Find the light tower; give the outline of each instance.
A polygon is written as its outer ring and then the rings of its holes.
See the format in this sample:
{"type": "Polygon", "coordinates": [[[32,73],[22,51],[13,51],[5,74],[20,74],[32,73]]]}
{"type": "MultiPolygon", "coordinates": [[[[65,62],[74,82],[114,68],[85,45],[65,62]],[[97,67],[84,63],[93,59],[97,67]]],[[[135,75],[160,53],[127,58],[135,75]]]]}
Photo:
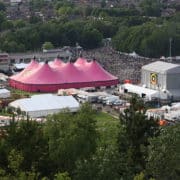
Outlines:
{"type": "Polygon", "coordinates": [[[172,38],[170,36],[169,41],[169,54],[170,60],[172,63],[172,38]]]}

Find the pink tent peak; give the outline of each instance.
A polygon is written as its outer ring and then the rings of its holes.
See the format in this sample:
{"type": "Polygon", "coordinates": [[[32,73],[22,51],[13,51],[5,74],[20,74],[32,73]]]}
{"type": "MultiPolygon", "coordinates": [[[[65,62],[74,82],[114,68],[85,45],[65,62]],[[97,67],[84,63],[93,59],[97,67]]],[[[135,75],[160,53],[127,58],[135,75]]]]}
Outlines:
{"type": "Polygon", "coordinates": [[[12,76],[9,78],[9,82],[12,87],[23,90],[33,92],[55,92],[59,89],[76,88],[88,87],[92,87],[109,86],[118,84],[118,78],[112,75],[102,68],[99,63],[94,60],[88,63],[85,58],[78,58],[77,62],[73,63],[69,62],[67,63],[63,63],[61,60],[57,59],[54,60],[55,64],[63,64],[62,66],[49,65],[48,62],[42,64],[32,61],[27,68],[26,68],[21,72],[17,75],[12,76]]]}
{"type": "Polygon", "coordinates": [[[75,67],[73,63],[69,62],[65,64],[61,70],[61,74],[62,73],[64,78],[67,83],[76,82],[86,82],[87,80],[86,74],[84,73],[76,67],[75,67]]]}
{"type": "Polygon", "coordinates": [[[28,68],[28,70],[38,66],[40,64],[34,59],[32,59],[28,66],[25,68],[27,70],[28,68]]]}
{"type": "Polygon", "coordinates": [[[61,67],[65,64],[59,57],[55,58],[54,61],[49,65],[52,66],[54,68],[61,67]]]}
{"type": "Polygon", "coordinates": [[[118,78],[114,76],[101,67],[99,63],[95,60],[94,60],[90,62],[89,62],[84,69],[85,72],[90,76],[91,76],[91,79],[96,81],[107,80],[117,79],[118,78]]]}
{"type": "Polygon", "coordinates": [[[18,80],[20,80],[18,79],[24,76],[30,72],[36,70],[34,69],[38,68],[39,64],[35,59],[35,58],[31,60],[31,61],[26,68],[19,73],[12,76],[11,75],[11,79],[18,80]]]}
{"type": "Polygon", "coordinates": [[[86,64],[87,62],[87,60],[85,58],[79,57],[74,64],[76,66],[81,66],[86,64]]]}
{"type": "Polygon", "coordinates": [[[32,73],[25,77],[21,79],[20,78],[21,82],[29,84],[57,84],[61,81],[62,82],[63,80],[61,78],[60,72],[57,71],[49,66],[48,63],[43,63],[45,64],[42,64],[32,73]]]}

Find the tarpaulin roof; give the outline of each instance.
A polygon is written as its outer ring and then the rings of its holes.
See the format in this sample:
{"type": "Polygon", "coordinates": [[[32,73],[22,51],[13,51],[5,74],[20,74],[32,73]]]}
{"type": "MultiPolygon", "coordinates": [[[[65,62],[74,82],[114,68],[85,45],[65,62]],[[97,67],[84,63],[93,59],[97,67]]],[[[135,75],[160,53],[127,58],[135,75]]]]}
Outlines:
{"type": "Polygon", "coordinates": [[[171,63],[169,63],[161,61],[155,61],[157,62],[153,62],[149,64],[142,66],[142,70],[151,71],[151,72],[164,73],[180,73],[180,65],[171,63]]]}
{"type": "Polygon", "coordinates": [[[90,87],[109,86],[118,84],[118,78],[112,75],[102,68],[98,62],[94,60],[90,62],[83,58],[78,58],[78,60],[74,63],[71,62],[65,63],[58,59],[55,59],[54,62],[49,63],[47,62],[42,64],[32,60],[30,64],[22,71],[19,74],[11,76],[9,81],[11,86],[23,90],[28,91],[51,92],[57,91],[58,89],[75,88],[90,87]]]}
{"type": "Polygon", "coordinates": [[[61,73],[65,82],[85,82],[90,79],[87,78],[87,73],[82,73],[82,70],[80,70],[76,67],[75,67],[73,63],[69,62],[65,64],[61,70],[61,73]]]}
{"type": "Polygon", "coordinates": [[[17,80],[21,77],[27,74],[31,71],[38,67],[39,65],[39,63],[34,59],[32,59],[30,63],[29,63],[25,69],[24,69],[19,73],[12,76],[14,78],[12,79],[17,79],[17,80]]]}
{"type": "Polygon", "coordinates": [[[46,116],[46,115],[55,113],[59,112],[65,108],[67,108],[72,112],[74,112],[78,110],[79,108],[79,103],[74,97],[70,96],[59,96],[52,94],[43,94],[39,95],[34,95],[30,97],[32,98],[26,98],[15,100],[8,105],[16,108],[20,108],[22,112],[23,111],[27,112],[31,117],[37,117],[46,116]]]}
{"type": "Polygon", "coordinates": [[[97,61],[94,60],[90,62],[86,64],[86,65],[83,70],[85,70],[83,71],[89,75],[87,76],[91,76],[91,79],[95,81],[105,80],[109,80],[117,78],[111,74],[103,69],[97,61]]]}
{"type": "Polygon", "coordinates": [[[38,66],[38,68],[30,72],[26,76],[22,76],[19,78],[21,82],[31,84],[56,84],[60,82],[64,82],[63,81],[62,77],[61,77],[59,72],[52,68],[47,64],[45,63],[46,64],[42,64],[38,66]]]}
{"type": "Polygon", "coordinates": [[[74,64],[77,66],[82,66],[83,65],[84,66],[87,62],[87,60],[85,58],[81,57],[79,57],[74,64]]]}
{"type": "Polygon", "coordinates": [[[54,59],[54,61],[49,63],[50,66],[56,68],[62,67],[65,63],[59,58],[55,58],[57,59],[54,59]]]}

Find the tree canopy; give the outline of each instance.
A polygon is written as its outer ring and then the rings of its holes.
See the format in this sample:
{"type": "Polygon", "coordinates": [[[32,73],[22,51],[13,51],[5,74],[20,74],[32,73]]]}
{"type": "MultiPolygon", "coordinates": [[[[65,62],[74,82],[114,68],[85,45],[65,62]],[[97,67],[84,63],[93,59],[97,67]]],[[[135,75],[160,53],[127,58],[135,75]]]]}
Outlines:
{"type": "Polygon", "coordinates": [[[171,126],[161,130],[160,136],[157,137],[150,140],[149,150],[149,154],[147,160],[147,172],[149,176],[153,176],[155,179],[174,180],[178,180],[180,177],[180,150],[179,152],[180,146],[180,126],[179,124],[175,126],[171,126]]]}

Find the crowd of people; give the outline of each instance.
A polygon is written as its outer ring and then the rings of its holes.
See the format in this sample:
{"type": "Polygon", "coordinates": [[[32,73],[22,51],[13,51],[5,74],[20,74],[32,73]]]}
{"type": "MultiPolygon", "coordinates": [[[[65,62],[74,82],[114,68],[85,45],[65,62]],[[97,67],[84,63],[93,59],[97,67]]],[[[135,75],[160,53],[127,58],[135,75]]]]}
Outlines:
{"type": "MultiPolygon", "coordinates": [[[[112,74],[118,77],[121,83],[128,79],[129,80],[136,84],[139,84],[141,80],[141,68],[142,66],[158,60],[161,60],[159,59],[155,59],[143,57],[137,55],[133,55],[125,53],[122,53],[115,50],[109,46],[105,47],[87,51],[83,51],[83,57],[87,58],[92,60],[93,58],[97,60],[103,67],[105,69],[112,74]]],[[[162,60],[165,61],[167,60],[162,60]]]]}

